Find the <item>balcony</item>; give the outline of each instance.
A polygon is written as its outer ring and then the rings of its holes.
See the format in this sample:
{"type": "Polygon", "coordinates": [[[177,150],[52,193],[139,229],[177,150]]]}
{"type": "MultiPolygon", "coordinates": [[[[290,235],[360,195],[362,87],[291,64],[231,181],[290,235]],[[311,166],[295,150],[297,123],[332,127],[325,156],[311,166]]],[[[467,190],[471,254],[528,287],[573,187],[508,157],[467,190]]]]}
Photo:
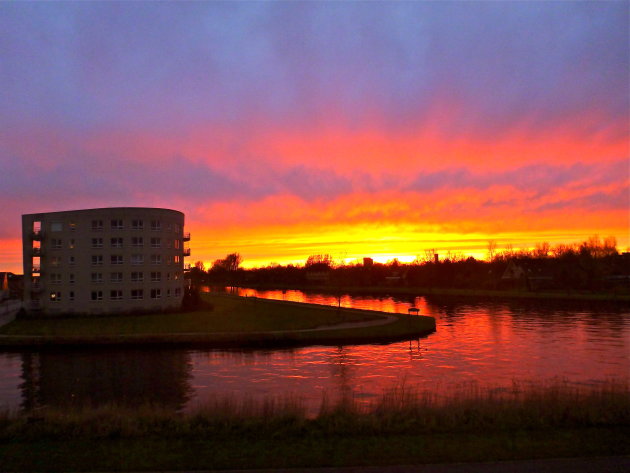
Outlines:
{"type": "Polygon", "coordinates": [[[43,231],[41,230],[34,230],[31,235],[31,238],[36,241],[41,241],[43,238],[43,231]]]}
{"type": "Polygon", "coordinates": [[[41,265],[37,264],[34,264],[32,267],[32,273],[41,273],[41,265]]]}
{"type": "Polygon", "coordinates": [[[183,237],[183,241],[185,242],[190,241],[191,237],[191,236],[190,232],[184,232],[183,237]]]}
{"type": "Polygon", "coordinates": [[[37,256],[42,256],[43,254],[42,248],[38,247],[39,248],[33,248],[32,251],[32,256],[39,257],[37,256]]]}
{"type": "Polygon", "coordinates": [[[191,269],[191,264],[189,263],[185,263],[183,267],[184,271],[190,271],[191,269]]]}
{"type": "Polygon", "coordinates": [[[191,249],[189,248],[184,248],[183,251],[183,256],[186,257],[191,255],[191,249]]]}

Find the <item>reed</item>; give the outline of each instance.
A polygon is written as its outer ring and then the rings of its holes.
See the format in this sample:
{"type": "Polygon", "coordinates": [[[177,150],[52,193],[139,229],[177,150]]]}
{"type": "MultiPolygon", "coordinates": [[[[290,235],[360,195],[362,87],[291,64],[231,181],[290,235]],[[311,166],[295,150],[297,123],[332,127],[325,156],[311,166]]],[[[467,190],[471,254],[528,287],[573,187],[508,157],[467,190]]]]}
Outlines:
{"type": "Polygon", "coordinates": [[[278,437],[315,436],[403,435],[425,433],[510,431],[607,427],[630,428],[630,387],[627,381],[610,380],[594,387],[576,386],[567,382],[535,383],[515,383],[509,388],[484,387],[473,383],[464,385],[448,395],[419,390],[401,383],[384,392],[375,402],[361,403],[350,393],[335,402],[323,395],[319,412],[314,416],[310,416],[303,400],[295,396],[285,396],[256,400],[250,397],[215,397],[186,412],[180,412],[154,405],[131,407],[109,405],[97,407],[69,408],[44,407],[27,412],[0,412],[0,440],[80,438],[133,438],[149,436],[172,437],[243,437],[269,435],[278,437]]]}

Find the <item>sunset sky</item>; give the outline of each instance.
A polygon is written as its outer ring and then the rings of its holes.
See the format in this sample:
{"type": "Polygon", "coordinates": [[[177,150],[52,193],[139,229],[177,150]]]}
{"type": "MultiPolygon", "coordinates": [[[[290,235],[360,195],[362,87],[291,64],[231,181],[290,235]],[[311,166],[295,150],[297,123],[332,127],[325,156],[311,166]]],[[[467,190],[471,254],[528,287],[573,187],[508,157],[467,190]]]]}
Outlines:
{"type": "Polygon", "coordinates": [[[111,206],[153,206],[182,210],[192,233],[190,262],[215,260],[237,250],[248,266],[305,261],[310,254],[329,253],[338,258],[413,259],[429,248],[484,257],[488,240],[497,240],[498,246],[531,247],[536,242],[576,242],[595,234],[616,237],[622,251],[630,245],[630,117],[629,2],[105,2],[100,3],[2,2],[0,11],[0,269],[21,273],[21,214],[111,206]]]}

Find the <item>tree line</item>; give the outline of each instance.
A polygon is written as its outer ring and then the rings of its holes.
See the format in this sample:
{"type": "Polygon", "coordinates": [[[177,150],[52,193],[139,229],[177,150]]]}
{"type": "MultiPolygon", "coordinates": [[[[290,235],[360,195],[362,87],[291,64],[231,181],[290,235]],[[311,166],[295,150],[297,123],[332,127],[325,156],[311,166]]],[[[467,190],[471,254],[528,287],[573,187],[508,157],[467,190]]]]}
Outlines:
{"type": "Polygon", "coordinates": [[[456,252],[439,255],[435,249],[427,249],[411,263],[404,263],[394,259],[385,263],[378,263],[369,258],[350,263],[338,262],[329,254],[318,254],[309,256],[305,263],[282,265],[271,263],[262,267],[245,269],[241,267],[244,258],[238,253],[231,253],[224,258],[216,260],[207,271],[202,262],[197,262],[188,275],[194,284],[241,286],[307,287],[311,286],[348,287],[405,287],[543,291],[610,291],[630,293],[630,253],[619,253],[614,237],[601,238],[594,236],[580,243],[551,245],[546,242],[536,244],[533,249],[514,249],[510,244],[500,251],[493,240],[488,243],[487,258],[482,260],[456,252]]]}

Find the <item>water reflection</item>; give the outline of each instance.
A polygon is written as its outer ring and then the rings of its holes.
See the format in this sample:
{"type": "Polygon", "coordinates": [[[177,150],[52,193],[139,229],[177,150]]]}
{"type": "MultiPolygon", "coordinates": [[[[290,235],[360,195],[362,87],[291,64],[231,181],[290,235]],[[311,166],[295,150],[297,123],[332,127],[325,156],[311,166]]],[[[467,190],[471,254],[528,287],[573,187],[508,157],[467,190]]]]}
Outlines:
{"type": "Polygon", "coordinates": [[[171,408],[180,409],[188,402],[191,392],[190,382],[191,374],[190,354],[183,351],[128,351],[82,352],[60,352],[25,353],[21,354],[22,382],[20,386],[22,397],[21,408],[30,409],[41,406],[94,406],[108,404],[135,406],[145,404],[159,404],[171,408]]]}
{"type": "Polygon", "coordinates": [[[303,399],[312,413],[316,413],[324,396],[332,402],[350,396],[360,402],[369,402],[394,385],[402,383],[418,389],[447,394],[469,382],[508,387],[515,381],[542,381],[559,378],[575,383],[593,385],[612,378],[628,379],[630,371],[630,315],[627,309],[612,306],[522,301],[484,301],[439,297],[341,296],[290,291],[258,291],[248,289],[239,291],[243,295],[328,304],[405,313],[410,305],[420,308],[421,314],[435,316],[438,330],[422,340],[381,345],[330,347],[317,346],[276,350],[126,350],[0,354],[0,409],[52,405],[117,403],[131,405],[153,402],[177,409],[189,409],[218,397],[263,398],[289,395],[303,399]]]}

